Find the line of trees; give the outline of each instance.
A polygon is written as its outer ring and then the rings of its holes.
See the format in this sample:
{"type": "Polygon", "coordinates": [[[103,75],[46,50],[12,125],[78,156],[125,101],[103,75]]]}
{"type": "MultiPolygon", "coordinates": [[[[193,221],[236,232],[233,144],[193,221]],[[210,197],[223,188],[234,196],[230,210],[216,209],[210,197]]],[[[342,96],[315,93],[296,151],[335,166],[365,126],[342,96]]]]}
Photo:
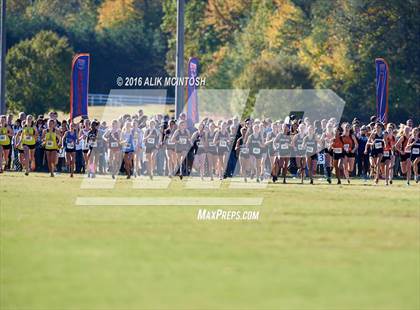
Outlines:
{"type": "MultiPolygon", "coordinates": [[[[344,120],[356,116],[366,119],[375,112],[375,57],[387,58],[391,70],[390,91],[390,119],[400,121],[408,117],[420,119],[420,55],[419,51],[420,33],[420,1],[416,0],[228,0],[186,0],[185,56],[199,56],[202,76],[206,77],[208,88],[251,89],[247,104],[247,114],[252,110],[259,89],[330,88],[346,101],[344,120]]],[[[68,106],[69,81],[71,54],[78,52],[92,53],[90,92],[107,92],[114,87],[116,76],[158,76],[173,75],[175,70],[176,0],[8,0],[8,49],[7,62],[8,68],[7,103],[10,108],[39,112],[52,108],[65,110],[68,106]]]]}

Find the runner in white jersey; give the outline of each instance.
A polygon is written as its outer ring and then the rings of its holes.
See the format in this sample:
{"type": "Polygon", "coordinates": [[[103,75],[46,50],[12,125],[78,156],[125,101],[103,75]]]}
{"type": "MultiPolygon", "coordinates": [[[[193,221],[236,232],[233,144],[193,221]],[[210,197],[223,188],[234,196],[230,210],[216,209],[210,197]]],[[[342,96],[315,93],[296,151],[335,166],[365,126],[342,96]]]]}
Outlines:
{"type": "Polygon", "coordinates": [[[135,177],[141,175],[142,166],[143,154],[143,140],[144,134],[141,128],[139,128],[139,124],[137,120],[134,120],[133,123],[133,130],[132,128],[133,134],[134,156],[134,171],[133,173],[135,177]]]}

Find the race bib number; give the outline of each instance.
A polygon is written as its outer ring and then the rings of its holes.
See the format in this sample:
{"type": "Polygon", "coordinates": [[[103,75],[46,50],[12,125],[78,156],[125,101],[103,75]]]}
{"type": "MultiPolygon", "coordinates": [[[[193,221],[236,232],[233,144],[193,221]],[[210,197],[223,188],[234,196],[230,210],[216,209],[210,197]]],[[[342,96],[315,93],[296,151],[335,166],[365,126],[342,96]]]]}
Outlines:
{"type": "Polygon", "coordinates": [[[155,139],[153,138],[148,138],[147,141],[148,144],[154,144],[155,143],[155,139]]]}
{"type": "Polygon", "coordinates": [[[209,146],[212,147],[216,146],[215,145],[215,143],[213,142],[209,142],[209,146]]]}
{"type": "Polygon", "coordinates": [[[227,146],[227,142],[223,140],[222,139],[219,143],[220,146],[222,147],[226,147],[227,146]]]}
{"type": "Polygon", "coordinates": [[[111,142],[110,145],[112,148],[117,148],[118,146],[118,142],[111,142]]]}
{"type": "Polygon", "coordinates": [[[169,139],[167,143],[169,145],[175,145],[175,142],[171,142],[169,139]]]}
{"type": "Polygon", "coordinates": [[[1,142],[5,142],[6,140],[6,135],[0,135],[0,140],[1,142]]]}
{"type": "Polygon", "coordinates": [[[279,143],[275,143],[273,144],[275,149],[279,149],[280,145],[279,143]]]}
{"type": "Polygon", "coordinates": [[[376,142],[374,145],[375,149],[381,149],[382,147],[382,143],[380,142],[376,142]]]}
{"type": "Polygon", "coordinates": [[[344,149],[347,153],[349,150],[349,144],[344,144],[344,149]]]}
{"type": "Polygon", "coordinates": [[[412,148],[412,154],[416,155],[420,154],[420,149],[418,148],[412,148]]]}
{"type": "Polygon", "coordinates": [[[187,139],[185,138],[180,138],[179,140],[180,144],[186,144],[187,143],[187,139]]]}
{"type": "Polygon", "coordinates": [[[342,149],[340,148],[334,148],[333,151],[335,154],[341,154],[342,153],[342,149]]]}
{"type": "Polygon", "coordinates": [[[256,155],[260,154],[261,150],[260,148],[253,148],[253,154],[258,154],[256,155]]]}
{"type": "Polygon", "coordinates": [[[32,141],[32,137],[28,135],[24,137],[24,141],[28,142],[32,141]]]}
{"type": "Polygon", "coordinates": [[[298,150],[304,150],[304,146],[302,145],[298,145],[298,150]]]}
{"type": "Polygon", "coordinates": [[[243,154],[248,154],[249,153],[249,149],[247,148],[243,148],[239,151],[243,154]]]}
{"type": "Polygon", "coordinates": [[[320,153],[319,155],[318,153],[318,163],[321,164],[325,164],[325,158],[324,154],[320,153]]]}
{"type": "Polygon", "coordinates": [[[306,151],[310,153],[312,153],[314,150],[314,148],[312,147],[307,147],[306,151]]]}
{"type": "Polygon", "coordinates": [[[96,141],[92,141],[90,144],[91,147],[97,147],[97,142],[96,141]]]}
{"type": "Polygon", "coordinates": [[[67,144],[67,149],[74,149],[74,143],[72,142],[68,143],[67,144]]]}
{"type": "Polygon", "coordinates": [[[282,150],[287,150],[289,148],[288,145],[289,144],[282,144],[281,147],[282,150]]]}
{"type": "Polygon", "coordinates": [[[390,153],[389,151],[384,151],[383,155],[387,157],[389,157],[390,153]]]}
{"type": "Polygon", "coordinates": [[[54,145],[53,141],[47,141],[46,143],[46,147],[49,147],[50,148],[54,146],[54,145]]]}

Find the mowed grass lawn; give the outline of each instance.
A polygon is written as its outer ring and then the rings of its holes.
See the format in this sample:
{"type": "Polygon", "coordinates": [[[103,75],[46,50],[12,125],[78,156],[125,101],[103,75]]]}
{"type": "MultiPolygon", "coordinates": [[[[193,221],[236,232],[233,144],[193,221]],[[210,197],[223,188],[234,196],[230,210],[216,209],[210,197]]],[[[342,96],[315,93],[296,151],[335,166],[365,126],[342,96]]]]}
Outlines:
{"type": "Polygon", "coordinates": [[[27,177],[17,173],[7,173],[0,176],[1,214],[0,309],[198,309],[410,309],[419,309],[420,275],[420,185],[405,186],[401,181],[389,187],[366,185],[357,180],[351,185],[270,185],[265,189],[230,189],[226,183],[219,190],[185,189],[185,181],[175,180],[164,190],[133,189],[131,180],[120,179],[113,190],[81,189],[82,176],[71,179],[65,174],[50,179],[46,174],[33,174],[27,177]],[[84,207],[75,205],[76,197],[110,197],[197,197],[264,197],[262,206],[133,206],[129,207],[107,206],[84,207]],[[197,221],[197,213],[199,208],[233,210],[260,210],[259,221],[197,221]]]}

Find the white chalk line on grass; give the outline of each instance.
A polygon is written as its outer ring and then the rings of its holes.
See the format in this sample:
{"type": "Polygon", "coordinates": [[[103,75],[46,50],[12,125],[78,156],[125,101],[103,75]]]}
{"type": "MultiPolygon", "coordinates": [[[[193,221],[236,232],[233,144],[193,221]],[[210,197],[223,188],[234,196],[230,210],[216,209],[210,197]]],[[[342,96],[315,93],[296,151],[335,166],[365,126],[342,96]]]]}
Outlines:
{"type": "Polygon", "coordinates": [[[262,197],[247,198],[235,197],[78,197],[76,200],[76,206],[259,206],[264,202],[262,197]]]}

